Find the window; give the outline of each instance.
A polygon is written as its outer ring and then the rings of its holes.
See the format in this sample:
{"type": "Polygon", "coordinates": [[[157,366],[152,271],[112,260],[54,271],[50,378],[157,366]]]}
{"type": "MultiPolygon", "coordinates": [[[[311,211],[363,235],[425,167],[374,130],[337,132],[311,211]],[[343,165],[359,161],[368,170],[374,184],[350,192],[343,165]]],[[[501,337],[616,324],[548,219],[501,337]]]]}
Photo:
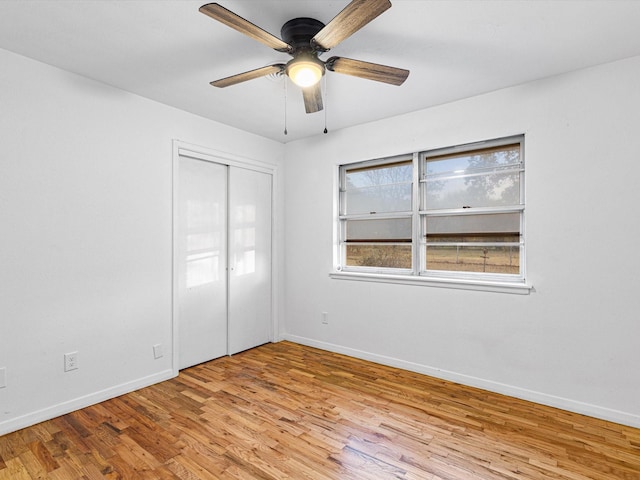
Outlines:
{"type": "Polygon", "coordinates": [[[346,268],[383,268],[391,270],[402,270],[408,273],[412,272],[412,207],[413,159],[409,157],[386,160],[382,163],[372,162],[342,169],[343,187],[341,191],[342,219],[341,223],[344,264],[346,268]]]}
{"type": "Polygon", "coordinates": [[[339,242],[337,270],[342,273],[367,274],[371,276],[395,276],[434,281],[463,281],[468,284],[488,282],[524,284],[524,175],[523,136],[509,138],[339,166],[339,242]]]}

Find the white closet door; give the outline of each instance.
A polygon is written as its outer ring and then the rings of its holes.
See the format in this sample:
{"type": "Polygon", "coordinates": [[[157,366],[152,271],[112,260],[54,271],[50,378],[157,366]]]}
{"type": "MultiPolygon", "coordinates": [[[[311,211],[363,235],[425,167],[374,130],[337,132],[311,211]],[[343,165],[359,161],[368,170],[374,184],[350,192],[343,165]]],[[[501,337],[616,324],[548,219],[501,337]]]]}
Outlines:
{"type": "Polygon", "coordinates": [[[245,169],[232,167],[229,172],[229,335],[229,354],[233,354],[271,341],[271,192],[272,175],[245,169]]]}
{"type": "Polygon", "coordinates": [[[178,318],[178,364],[180,369],[210,360],[227,354],[227,166],[181,156],[179,160],[178,175],[176,242],[176,259],[178,318]]]}

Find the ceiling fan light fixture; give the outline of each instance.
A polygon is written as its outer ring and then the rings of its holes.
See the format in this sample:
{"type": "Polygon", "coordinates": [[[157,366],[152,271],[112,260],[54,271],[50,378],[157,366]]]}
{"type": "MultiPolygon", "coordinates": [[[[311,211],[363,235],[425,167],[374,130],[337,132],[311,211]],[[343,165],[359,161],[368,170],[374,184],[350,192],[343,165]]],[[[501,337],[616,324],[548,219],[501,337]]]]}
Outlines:
{"type": "Polygon", "coordinates": [[[295,58],[288,63],[286,67],[286,73],[296,85],[302,88],[310,87],[318,83],[324,73],[324,66],[322,62],[313,56],[305,56],[301,57],[295,58]]]}
{"type": "MultiPolygon", "coordinates": [[[[287,63],[277,63],[209,82],[212,86],[222,88],[234,85],[260,77],[273,76],[279,78],[283,75],[288,76],[295,85],[301,88],[306,113],[313,113],[323,110],[322,90],[320,82],[326,70],[338,73],[399,86],[405,81],[409,74],[408,70],[342,57],[332,57],[325,61],[317,57],[327,52],[365,26],[392,6],[390,0],[351,0],[349,4],[327,24],[311,17],[296,17],[284,23],[281,29],[281,39],[216,3],[210,3],[200,6],[200,12],[225,25],[279,52],[285,53],[294,58],[287,63]]],[[[283,84],[286,90],[287,80],[283,84]]]]}

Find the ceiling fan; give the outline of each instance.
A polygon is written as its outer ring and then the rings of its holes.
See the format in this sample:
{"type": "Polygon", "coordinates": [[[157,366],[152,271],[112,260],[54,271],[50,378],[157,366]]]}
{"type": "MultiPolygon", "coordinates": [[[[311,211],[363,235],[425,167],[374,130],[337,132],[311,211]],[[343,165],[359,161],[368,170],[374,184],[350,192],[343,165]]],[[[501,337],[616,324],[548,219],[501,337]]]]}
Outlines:
{"type": "Polygon", "coordinates": [[[408,70],[347,58],[334,56],[324,61],[317,57],[328,51],[360,29],[391,7],[390,0],[353,0],[327,24],[312,18],[295,18],[286,22],[281,29],[281,39],[216,3],[205,4],[198,10],[206,15],[280,52],[286,53],[294,57],[290,61],[266,66],[210,82],[212,86],[223,88],[267,75],[287,75],[296,85],[301,86],[306,113],[318,112],[323,109],[322,95],[320,81],[326,70],[399,86],[405,81],[409,74],[408,70]]]}

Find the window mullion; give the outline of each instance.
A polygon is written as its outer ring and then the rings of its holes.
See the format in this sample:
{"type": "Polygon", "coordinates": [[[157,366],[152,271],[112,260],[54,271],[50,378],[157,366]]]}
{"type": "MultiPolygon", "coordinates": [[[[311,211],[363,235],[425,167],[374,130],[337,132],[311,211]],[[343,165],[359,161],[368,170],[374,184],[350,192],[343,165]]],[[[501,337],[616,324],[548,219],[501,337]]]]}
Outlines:
{"type": "Polygon", "coordinates": [[[339,218],[341,220],[357,220],[380,219],[407,218],[412,216],[412,211],[405,211],[403,212],[386,212],[382,213],[374,212],[362,214],[358,214],[340,215],[339,218]]]}
{"type": "Polygon", "coordinates": [[[509,213],[520,212],[524,210],[524,205],[511,205],[513,206],[501,207],[482,207],[460,208],[439,209],[427,210],[422,210],[418,213],[428,216],[445,216],[454,214],[465,215],[490,214],[493,213],[509,213]]]}
{"type": "Polygon", "coordinates": [[[419,213],[421,206],[420,160],[419,154],[416,151],[413,155],[413,172],[412,195],[412,269],[415,276],[419,275],[421,262],[421,251],[420,242],[421,234],[420,217],[419,213]]]}

